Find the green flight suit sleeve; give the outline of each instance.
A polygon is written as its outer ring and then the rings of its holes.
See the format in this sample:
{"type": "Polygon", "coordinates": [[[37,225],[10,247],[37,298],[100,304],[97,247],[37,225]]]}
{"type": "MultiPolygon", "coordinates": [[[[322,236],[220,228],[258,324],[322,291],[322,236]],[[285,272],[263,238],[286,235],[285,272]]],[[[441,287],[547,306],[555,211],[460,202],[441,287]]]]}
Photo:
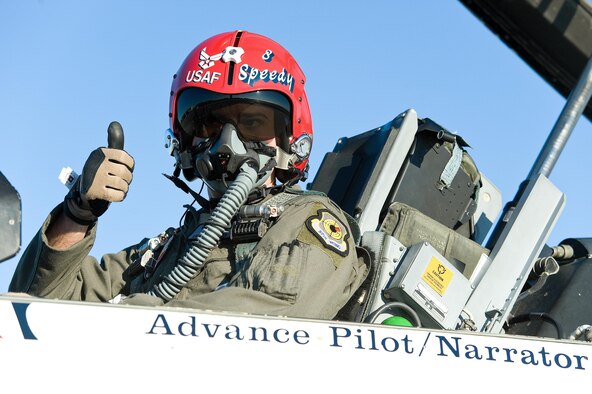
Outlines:
{"type": "Polygon", "coordinates": [[[80,301],[95,301],[100,302],[109,300],[117,294],[124,284],[124,271],[128,264],[127,260],[128,250],[111,255],[105,255],[100,264],[89,253],[94,243],[96,235],[96,225],[91,228],[84,239],[67,249],[59,250],[49,247],[45,232],[52,220],[60,214],[62,209],[60,204],[51,212],[39,231],[25,250],[16,268],[9,288],[10,292],[22,292],[39,297],[80,301]]]}

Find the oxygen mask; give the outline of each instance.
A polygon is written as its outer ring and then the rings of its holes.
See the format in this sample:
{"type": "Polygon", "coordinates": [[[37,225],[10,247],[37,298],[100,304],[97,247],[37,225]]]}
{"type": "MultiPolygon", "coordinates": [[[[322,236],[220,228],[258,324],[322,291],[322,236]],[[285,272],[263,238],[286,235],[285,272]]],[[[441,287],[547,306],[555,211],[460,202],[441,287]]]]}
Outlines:
{"type": "Polygon", "coordinates": [[[246,164],[257,172],[257,180],[253,188],[261,186],[266,182],[275,166],[275,160],[276,148],[259,141],[243,141],[240,137],[236,126],[232,123],[225,123],[216,137],[205,139],[197,138],[197,143],[194,147],[194,165],[197,172],[211,190],[223,194],[228,188],[231,182],[235,180],[243,165],[246,164]]]}

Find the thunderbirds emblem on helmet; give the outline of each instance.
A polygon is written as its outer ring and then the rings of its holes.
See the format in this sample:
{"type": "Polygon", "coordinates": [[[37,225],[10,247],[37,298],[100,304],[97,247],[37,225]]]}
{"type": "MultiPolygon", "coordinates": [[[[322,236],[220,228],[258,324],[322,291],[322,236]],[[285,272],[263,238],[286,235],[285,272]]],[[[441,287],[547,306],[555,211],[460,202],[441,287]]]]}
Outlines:
{"type": "Polygon", "coordinates": [[[228,46],[222,53],[222,61],[225,62],[229,62],[231,61],[238,64],[242,61],[241,57],[244,53],[244,52],[243,48],[239,47],[228,46]]]}
{"type": "Polygon", "coordinates": [[[204,70],[213,66],[214,66],[215,62],[216,61],[221,59],[224,62],[228,62],[241,63],[241,57],[244,52],[242,48],[238,47],[228,46],[224,51],[218,54],[211,56],[207,54],[205,46],[200,53],[200,59],[199,66],[204,70]]]}

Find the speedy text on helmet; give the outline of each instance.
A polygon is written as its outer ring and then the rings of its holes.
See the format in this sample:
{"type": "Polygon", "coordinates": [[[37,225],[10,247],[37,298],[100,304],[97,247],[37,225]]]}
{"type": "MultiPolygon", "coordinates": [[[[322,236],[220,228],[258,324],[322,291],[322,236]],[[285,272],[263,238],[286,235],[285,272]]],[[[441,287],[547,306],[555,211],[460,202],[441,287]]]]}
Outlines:
{"type": "Polygon", "coordinates": [[[280,83],[289,87],[290,92],[293,92],[294,84],[294,77],[283,67],[280,73],[276,70],[270,70],[268,69],[260,70],[247,64],[243,64],[240,68],[239,76],[239,80],[244,82],[252,86],[259,80],[266,82],[280,83]]]}

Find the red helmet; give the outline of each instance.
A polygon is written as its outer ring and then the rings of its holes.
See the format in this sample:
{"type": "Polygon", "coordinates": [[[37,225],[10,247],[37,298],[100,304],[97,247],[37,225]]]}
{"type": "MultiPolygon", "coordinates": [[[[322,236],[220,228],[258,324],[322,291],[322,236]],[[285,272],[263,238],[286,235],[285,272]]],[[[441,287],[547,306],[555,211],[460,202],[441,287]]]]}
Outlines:
{"type": "Polygon", "coordinates": [[[305,76],[295,60],[287,50],[273,40],[260,35],[244,31],[235,31],[220,34],[205,40],[190,52],[173,78],[169,108],[170,126],[182,152],[192,145],[192,137],[185,132],[181,124],[182,111],[179,98],[185,90],[185,97],[192,96],[191,100],[217,100],[242,98],[285,108],[291,120],[276,136],[278,147],[276,159],[279,179],[285,181],[295,176],[306,177],[313,134],[311,115],[304,88],[305,76]]]}

